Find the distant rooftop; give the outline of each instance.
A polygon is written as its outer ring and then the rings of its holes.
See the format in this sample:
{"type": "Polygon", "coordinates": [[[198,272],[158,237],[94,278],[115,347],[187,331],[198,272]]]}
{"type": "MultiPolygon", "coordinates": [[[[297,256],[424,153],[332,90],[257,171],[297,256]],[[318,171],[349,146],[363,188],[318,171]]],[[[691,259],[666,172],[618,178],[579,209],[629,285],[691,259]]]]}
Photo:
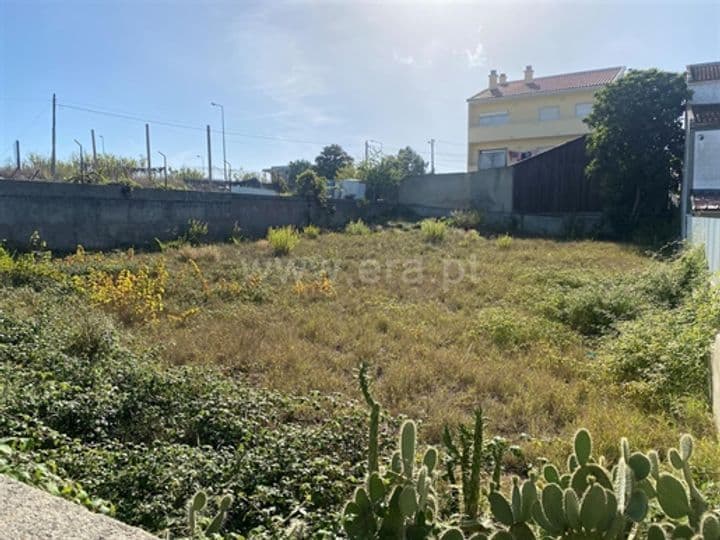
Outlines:
{"type": "Polygon", "coordinates": [[[490,100],[498,98],[549,93],[567,90],[598,87],[605,85],[619,78],[626,69],[622,66],[570,73],[541,77],[533,77],[531,65],[527,67],[525,80],[509,81],[503,82],[505,75],[501,75],[497,84],[493,85],[493,77],[497,75],[494,69],[490,76],[491,82],[488,88],[471,97],[468,101],[481,100],[490,100]]]}
{"type": "Polygon", "coordinates": [[[720,80],[720,61],[712,62],[688,65],[689,82],[698,82],[714,80],[720,80]]]}

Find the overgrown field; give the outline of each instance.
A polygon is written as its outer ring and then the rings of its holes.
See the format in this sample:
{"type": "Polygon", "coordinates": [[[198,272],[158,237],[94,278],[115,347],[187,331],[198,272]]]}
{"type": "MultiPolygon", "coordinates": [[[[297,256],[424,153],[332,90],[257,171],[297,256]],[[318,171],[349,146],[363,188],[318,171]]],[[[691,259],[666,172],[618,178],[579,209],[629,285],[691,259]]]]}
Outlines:
{"type": "Polygon", "coordinates": [[[225,530],[258,536],[283,536],[302,520],[313,537],[340,531],[338,511],[364,473],[367,411],[358,406],[357,366],[368,363],[376,397],[383,406],[382,448],[388,448],[402,414],[419,422],[421,440],[440,445],[443,427],[472,423],[474,410],[482,405],[490,434],[502,436],[521,449],[504,457],[504,472],[525,474],[540,457],[563,460],[575,431],[583,425],[592,432],[597,453],[616,459],[620,436],[627,436],[635,449],[669,448],[684,431],[696,437],[694,464],[704,490],[717,501],[720,482],[720,449],[712,426],[707,391],[707,359],[710,342],[720,324],[720,297],[709,286],[702,255],[692,250],[664,260],[618,244],[483,237],[474,232],[427,223],[420,229],[405,224],[373,231],[356,223],[343,234],[309,230],[298,238],[279,230],[267,240],[201,246],[202,234],[156,253],[121,252],[49,258],[34,239],[34,254],[0,257],[1,294],[0,307],[0,437],[10,437],[0,467],[35,483],[66,487],[66,495],[150,530],[184,534],[184,505],[197,488],[236,495],[225,530]]]}

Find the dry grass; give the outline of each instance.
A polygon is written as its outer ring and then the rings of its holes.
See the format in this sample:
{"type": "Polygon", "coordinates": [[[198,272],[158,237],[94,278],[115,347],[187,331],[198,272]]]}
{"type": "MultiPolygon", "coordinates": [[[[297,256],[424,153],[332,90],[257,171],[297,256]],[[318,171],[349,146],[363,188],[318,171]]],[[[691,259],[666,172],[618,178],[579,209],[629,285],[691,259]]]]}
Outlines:
{"type": "Polygon", "coordinates": [[[215,245],[208,245],[194,246],[187,244],[180,247],[176,250],[177,256],[180,261],[186,262],[192,260],[198,262],[212,263],[220,261],[221,256],[221,251],[219,247],[215,245]]]}
{"type": "MultiPolygon", "coordinates": [[[[141,346],[160,344],[169,363],[215,363],[231,373],[243,373],[262,385],[292,393],[336,392],[358,398],[354,370],[362,359],[373,365],[378,397],[390,412],[420,419],[426,439],[437,443],[443,424],[469,421],[474,407],[482,404],[489,418],[490,430],[516,441],[523,441],[529,455],[558,456],[572,432],[582,425],[592,430],[600,451],[614,456],[619,435],[628,435],[639,448],[673,445],[681,428],[665,417],[650,416],[624,399],[617,387],[607,381],[593,359],[593,344],[541,317],[542,307],[552,284],[569,275],[604,277],[641,271],[659,263],[628,247],[608,243],[513,239],[511,250],[492,241],[450,228],[443,244],[427,244],[420,231],[388,229],[373,235],[326,234],[317,242],[300,242],[289,257],[277,260],[264,242],[190,248],[167,261],[170,278],[166,300],[169,311],[177,314],[198,306],[201,310],[185,321],[135,327],[132,331],[141,346]],[[223,280],[245,281],[250,275],[260,275],[268,293],[263,301],[234,300],[206,293],[223,280]],[[327,271],[334,291],[333,295],[299,295],[294,287],[298,279],[318,281],[327,271]],[[189,258],[196,262],[203,276],[189,266],[189,258]],[[466,275],[459,280],[458,263],[465,267],[466,275]]],[[[163,255],[143,254],[135,258],[152,259],[163,255]]]]}

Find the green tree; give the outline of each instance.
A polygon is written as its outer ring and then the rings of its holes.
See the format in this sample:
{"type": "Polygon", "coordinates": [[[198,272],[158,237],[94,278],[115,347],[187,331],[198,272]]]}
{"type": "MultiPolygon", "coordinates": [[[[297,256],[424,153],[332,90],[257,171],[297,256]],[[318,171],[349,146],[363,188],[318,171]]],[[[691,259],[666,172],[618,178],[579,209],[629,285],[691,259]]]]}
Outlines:
{"type": "Polygon", "coordinates": [[[335,180],[354,179],[364,179],[362,166],[358,167],[353,164],[347,164],[339,169],[336,173],[335,180]]]}
{"type": "Polygon", "coordinates": [[[342,168],[353,163],[353,158],[344,151],[340,145],[333,144],[324,147],[320,154],[315,158],[315,169],[318,174],[330,180],[334,180],[338,171],[342,168]]]}
{"type": "Polygon", "coordinates": [[[296,180],[296,194],[309,200],[317,203],[321,205],[325,204],[327,200],[327,179],[318,175],[313,169],[308,169],[299,174],[296,180]]]}
{"type": "Polygon", "coordinates": [[[400,171],[403,177],[422,175],[426,173],[426,163],[421,156],[410,147],[407,147],[399,150],[397,158],[400,171]]]}
{"type": "Polygon", "coordinates": [[[586,121],[592,129],[587,146],[591,161],[587,168],[588,177],[599,181],[604,211],[616,233],[627,238],[638,232],[656,230],[657,224],[668,224],[677,209],[672,199],[677,199],[681,181],[684,141],[684,134],[680,121],[685,102],[690,96],[684,77],[679,74],[652,70],[632,70],[624,77],[608,85],[596,93],[596,101],[592,112],[586,121]]]}
{"type": "Polygon", "coordinates": [[[297,178],[299,175],[307,170],[312,169],[313,165],[310,161],[303,159],[297,159],[299,160],[290,161],[288,164],[288,173],[287,186],[291,191],[295,189],[297,178]]]}
{"type": "Polygon", "coordinates": [[[398,158],[394,156],[385,156],[377,164],[366,164],[364,179],[367,186],[367,198],[373,200],[381,199],[386,200],[394,200],[397,194],[397,189],[400,183],[404,178],[398,158]]]}

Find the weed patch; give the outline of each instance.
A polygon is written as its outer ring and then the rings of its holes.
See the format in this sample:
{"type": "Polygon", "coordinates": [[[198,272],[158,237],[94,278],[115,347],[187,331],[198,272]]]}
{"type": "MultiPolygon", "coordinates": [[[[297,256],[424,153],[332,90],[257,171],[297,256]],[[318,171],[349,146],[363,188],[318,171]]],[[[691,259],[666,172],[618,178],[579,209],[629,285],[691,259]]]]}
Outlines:
{"type": "Polygon", "coordinates": [[[274,255],[278,256],[287,255],[296,247],[300,240],[299,234],[297,232],[293,227],[287,226],[289,227],[271,228],[268,231],[267,239],[272,249],[274,255]]]}

